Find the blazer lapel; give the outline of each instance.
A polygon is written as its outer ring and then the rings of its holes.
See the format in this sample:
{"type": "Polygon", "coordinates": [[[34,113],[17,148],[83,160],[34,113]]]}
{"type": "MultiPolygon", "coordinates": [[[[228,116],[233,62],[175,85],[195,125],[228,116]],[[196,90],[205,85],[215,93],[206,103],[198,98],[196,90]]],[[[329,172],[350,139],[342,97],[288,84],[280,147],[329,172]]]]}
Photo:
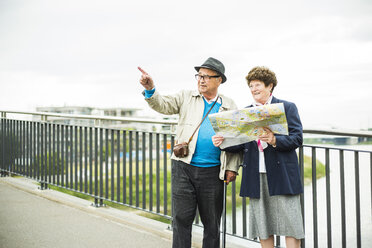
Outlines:
{"type": "Polygon", "coordinates": [[[279,103],[279,100],[273,96],[271,103],[279,103]]]}

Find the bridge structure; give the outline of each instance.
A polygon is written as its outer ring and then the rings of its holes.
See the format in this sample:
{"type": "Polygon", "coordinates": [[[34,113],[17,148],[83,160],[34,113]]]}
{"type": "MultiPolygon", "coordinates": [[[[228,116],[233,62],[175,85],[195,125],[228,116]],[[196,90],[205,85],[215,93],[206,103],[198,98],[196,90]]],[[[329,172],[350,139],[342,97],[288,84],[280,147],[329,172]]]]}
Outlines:
{"type": "MultiPolygon", "coordinates": [[[[47,189],[51,186],[85,195],[93,199],[92,205],[98,208],[109,202],[128,207],[141,212],[151,214],[168,221],[170,233],[172,228],[171,179],[171,166],[170,153],[174,144],[174,128],[178,122],[147,119],[73,115],[50,113],[10,111],[1,110],[0,138],[0,170],[1,176],[17,175],[39,183],[41,191],[47,189]],[[171,127],[169,132],[158,132],[130,129],[110,128],[100,125],[102,120],[119,121],[167,125],[171,127]],[[56,124],[48,121],[49,117],[58,118],[94,119],[96,124],[92,126],[56,124]],[[29,116],[40,116],[39,120],[30,120],[29,116]]],[[[359,146],[314,145],[304,145],[297,150],[305,188],[301,201],[305,230],[305,238],[302,242],[302,247],[370,247],[372,243],[372,149],[359,146]]],[[[238,190],[241,178],[229,185],[227,195],[227,237],[237,238],[253,247],[258,244],[258,240],[249,240],[247,236],[249,199],[239,197],[238,190]]],[[[372,132],[359,131],[304,129],[304,133],[353,137],[372,139],[372,132]]],[[[278,236],[274,238],[276,247],[281,247],[285,243],[283,237],[278,236]]],[[[194,223],[196,228],[203,228],[198,215],[194,223]]]]}

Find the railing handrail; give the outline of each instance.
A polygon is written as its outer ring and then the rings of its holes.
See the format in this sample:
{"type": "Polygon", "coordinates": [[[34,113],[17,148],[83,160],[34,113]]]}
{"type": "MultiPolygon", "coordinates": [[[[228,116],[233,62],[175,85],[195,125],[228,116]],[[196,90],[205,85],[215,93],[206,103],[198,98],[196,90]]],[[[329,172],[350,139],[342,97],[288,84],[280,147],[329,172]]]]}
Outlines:
{"type": "MultiPolygon", "coordinates": [[[[9,110],[0,110],[1,114],[6,113],[28,115],[36,115],[38,116],[66,118],[82,119],[99,120],[124,121],[143,123],[156,124],[177,125],[179,121],[175,120],[160,120],[145,118],[121,117],[104,116],[90,115],[82,115],[66,114],[46,112],[19,111],[9,110]]],[[[304,128],[303,133],[311,134],[332,135],[340,136],[361,137],[365,137],[372,138],[372,131],[347,130],[343,129],[327,129],[321,128],[323,129],[304,128]]]]}
{"type": "Polygon", "coordinates": [[[303,129],[303,133],[314,134],[331,135],[342,136],[361,137],[366,137],[371,138],[372,136],[372,131],[362,131],[354,130],[336,129],[303,129]]]}
{"type": "Polygon", "coordinates": [[[60,113],[44,112],[16,111],[0,110],[1,113],[8,113],[15,114],[30,115],[43,116],[48,117],[48,116],[52,117],[67,118],[81,119],[100,120],[122,121],[134,122],[143,123],[158,124],[177,125],[178,123],[177,121],[173,120],[160,120],[145,118],[122,117],[105,116],[89,115],[84,115],[64,114],[60,113]]]}

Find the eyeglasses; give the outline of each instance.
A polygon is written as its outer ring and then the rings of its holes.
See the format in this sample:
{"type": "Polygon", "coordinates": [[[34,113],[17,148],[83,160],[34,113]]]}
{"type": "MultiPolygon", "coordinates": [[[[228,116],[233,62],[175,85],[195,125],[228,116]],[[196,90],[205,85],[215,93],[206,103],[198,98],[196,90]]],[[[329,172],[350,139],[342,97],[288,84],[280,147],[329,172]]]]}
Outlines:
{"type": "Polygon", "coordinates": [[[217,78],[221,76],[219,75],[211,75],[213,76],[209,75],[204,75],[196,74],[195,76],[196,80],[199,80],[197,81],[204,79],[202,80],[208,81],[212,78],[217,78]]]}
{"type": "Polygon", "coordinates": [[[252,83],[248,85],[250,89],[259,88],[261,88],[266,87],[264,83],[256,83],[254,84],[252,83]]]}

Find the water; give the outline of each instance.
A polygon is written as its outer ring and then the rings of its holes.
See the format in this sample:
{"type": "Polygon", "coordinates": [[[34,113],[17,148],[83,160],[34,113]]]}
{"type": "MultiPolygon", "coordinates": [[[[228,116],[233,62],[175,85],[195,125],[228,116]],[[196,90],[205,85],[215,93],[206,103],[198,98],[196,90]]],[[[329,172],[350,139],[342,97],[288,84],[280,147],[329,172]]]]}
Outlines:
{"type": "MultiPolygon", "coordinates": [[[[360,198],[361,232],[362,247],[372,247],[372,222],[371,199],[371,176],[370,155],[367,153],[359,153],[359,174],[360,198]]],[[[348,151],[344,151],[345,186],[346,237],[347,247],[357,247],[356,234],[356,208],[354,152],[348,151]]],[[[330,150],[330,174],[331,196],[331,209],[332,247],[342,247],[341,228],[341,210],[340,179],[339,150],[330,150]]],[[[318,216],[317,220],[318,232],[318,243],[319,247],[327,247],[326,185],[325,177],[317,180],[317,210],[318,216]]],[[[306,247],[313,247],[314,241],[313,229],[312,184],[304,186],[305,212],[305,227],[306,247]]],[[[237,209],[237,234],[242,236],[242,209],[237,209]]],[[[367,145],[361,146],[356,145],[352,146],[339,146],[339,148],[365,150],[372,151],[372,145],[367,145]]],[[[325,164],[325,149],[316,149],[316,155],[318,160],[325,164]]],[[[227,230],[231,232],[232,229],[231,216],[228,216],[227,223],[227,230]]],[[[304,148],[305,155],[311,155],[311,149],[304,148]]],[[[284,247],[284,237],[281,242],[284,247]]]]}

